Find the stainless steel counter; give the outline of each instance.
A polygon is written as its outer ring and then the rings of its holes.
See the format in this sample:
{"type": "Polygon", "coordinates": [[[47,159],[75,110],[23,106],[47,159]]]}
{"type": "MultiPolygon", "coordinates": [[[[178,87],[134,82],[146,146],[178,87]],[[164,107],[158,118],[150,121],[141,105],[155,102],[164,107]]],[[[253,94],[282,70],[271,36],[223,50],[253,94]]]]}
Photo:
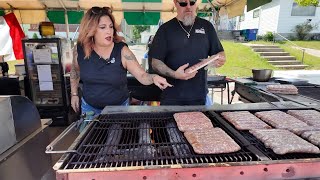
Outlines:
{"type": "Polygon", "coordinates": [[[43,124],[43,125],[31,134],[15,145],[0,155],[0,180],[37,180],[44,179],[49,180],[54,179],[54,174],[49,172],[52,168],[52,164],[51,155],[45,154],[45,150],[46,146],[50,143],[48,136],[48,130],[47,125],[43,124]]]}

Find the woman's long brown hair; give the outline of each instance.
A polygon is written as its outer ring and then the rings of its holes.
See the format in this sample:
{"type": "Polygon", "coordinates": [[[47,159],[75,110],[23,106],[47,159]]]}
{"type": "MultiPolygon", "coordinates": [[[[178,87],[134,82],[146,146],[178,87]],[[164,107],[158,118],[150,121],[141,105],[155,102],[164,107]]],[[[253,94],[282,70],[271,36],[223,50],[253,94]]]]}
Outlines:
{"type": "Polygon", "coordinates": [[[114,17],[111,13],[110,11],[101,11],[101,13],[93,13],[91,7],[86,13],[81,21],[79,32],[78,42],[83,48],[85,55],[84,59],[88,59],[90,56],[94,46],[94,41],[93,39],[98,27],[100,19],[103,16],[109,16],[113,24],[113,31],[114,29],[113,38],[114,42],[119,42],[119,38],[117,34],[116,26],[114,17]]]}

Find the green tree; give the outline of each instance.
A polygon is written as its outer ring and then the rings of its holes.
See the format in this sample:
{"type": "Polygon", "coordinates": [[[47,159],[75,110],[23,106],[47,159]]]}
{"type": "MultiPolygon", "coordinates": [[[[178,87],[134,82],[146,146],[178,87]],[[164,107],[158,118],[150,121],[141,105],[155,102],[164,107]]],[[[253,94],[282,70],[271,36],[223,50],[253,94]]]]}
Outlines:
{"type": "Polygon", "coordinates": [[[296,3],[300,6],[316,6],[316,8],[319,4],[319,0],[295,0],[296,3]]]}
{"type": "Polygon", "coordinates": [[[141,37],[141,32],[146,31],[144,30],[149,30],[150,28],[150,26],[138,25],[134,25],[133,28],[133,39],[136,40],[140,39],[141,37]]]}
{"type": "Polygon", "coordinates": [[[34,33],[32,38],[34,39],[38,39],[38,37],[36,33],[34,33]]]}

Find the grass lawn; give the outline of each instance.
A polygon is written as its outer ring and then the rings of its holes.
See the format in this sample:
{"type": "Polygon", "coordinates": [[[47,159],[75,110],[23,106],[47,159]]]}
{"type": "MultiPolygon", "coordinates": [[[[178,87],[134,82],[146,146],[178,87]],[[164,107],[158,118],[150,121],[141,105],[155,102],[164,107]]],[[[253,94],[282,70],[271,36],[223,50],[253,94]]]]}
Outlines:
{"type": "Polygon", "coordinates": [[[278,69],[271,65],[265,60],[260,58],[259,54],[254,53],[251,48],[241,44],[242,43],[235,43],[231,41],[222,41],[222,44],[225,50],[227,60],[225,65],[220,68],[217,69],[217,74],[225,75],[229,77],[251,77],[252,75],[251,69],[258,68],[278,69]]]}
{"type": "MultiPolygon", "coordinates": [[[[281,42],[273,44],[272,42],[258,41],[252,41],[249,43],[258,44],[265,44],[276,45],[283,49],[287,52],[289,52],[291,56],[295,56],[297,60],[302,60],[302,51],[291,47],[292,45],[291,43],[287,42],[285,43],[281,42]]],[[[316,57],[305,53],[303,63],[310,66],[305,69],[307,70],[320,70],[320,57],[316,57]]],[[[315,49],[319,49],[320,51],[320,41],[293,41],[294,43],[298,45],[300,44],[301,46],[299,47],[304,47],[308,48],[309,47],[315,49]],[[311,47],[315,45],[317,47],[311,47]]]]}
{"type": "MultiPolygon", "coordinates": [[[[294,43],[301,47],[307,48],[316,49],[320,50],[320,41],[293,41],[293,43],[294,43]]],[[[284,44],[292,45],[291,43],[287,42],[284,44]]]]}

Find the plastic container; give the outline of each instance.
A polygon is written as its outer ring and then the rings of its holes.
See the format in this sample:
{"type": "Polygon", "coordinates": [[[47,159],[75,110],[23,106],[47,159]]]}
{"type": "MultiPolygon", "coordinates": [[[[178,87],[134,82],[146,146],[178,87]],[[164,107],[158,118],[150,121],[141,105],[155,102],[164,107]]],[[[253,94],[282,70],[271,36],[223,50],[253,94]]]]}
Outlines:
{"type": "Polygon", "coordinates": [[[247,33],[247,40],[251,40],[249,41],[253,40],[256,40],[256,36],[258,31],[258,29],[248,29],[246,33],[247,33]]]}

